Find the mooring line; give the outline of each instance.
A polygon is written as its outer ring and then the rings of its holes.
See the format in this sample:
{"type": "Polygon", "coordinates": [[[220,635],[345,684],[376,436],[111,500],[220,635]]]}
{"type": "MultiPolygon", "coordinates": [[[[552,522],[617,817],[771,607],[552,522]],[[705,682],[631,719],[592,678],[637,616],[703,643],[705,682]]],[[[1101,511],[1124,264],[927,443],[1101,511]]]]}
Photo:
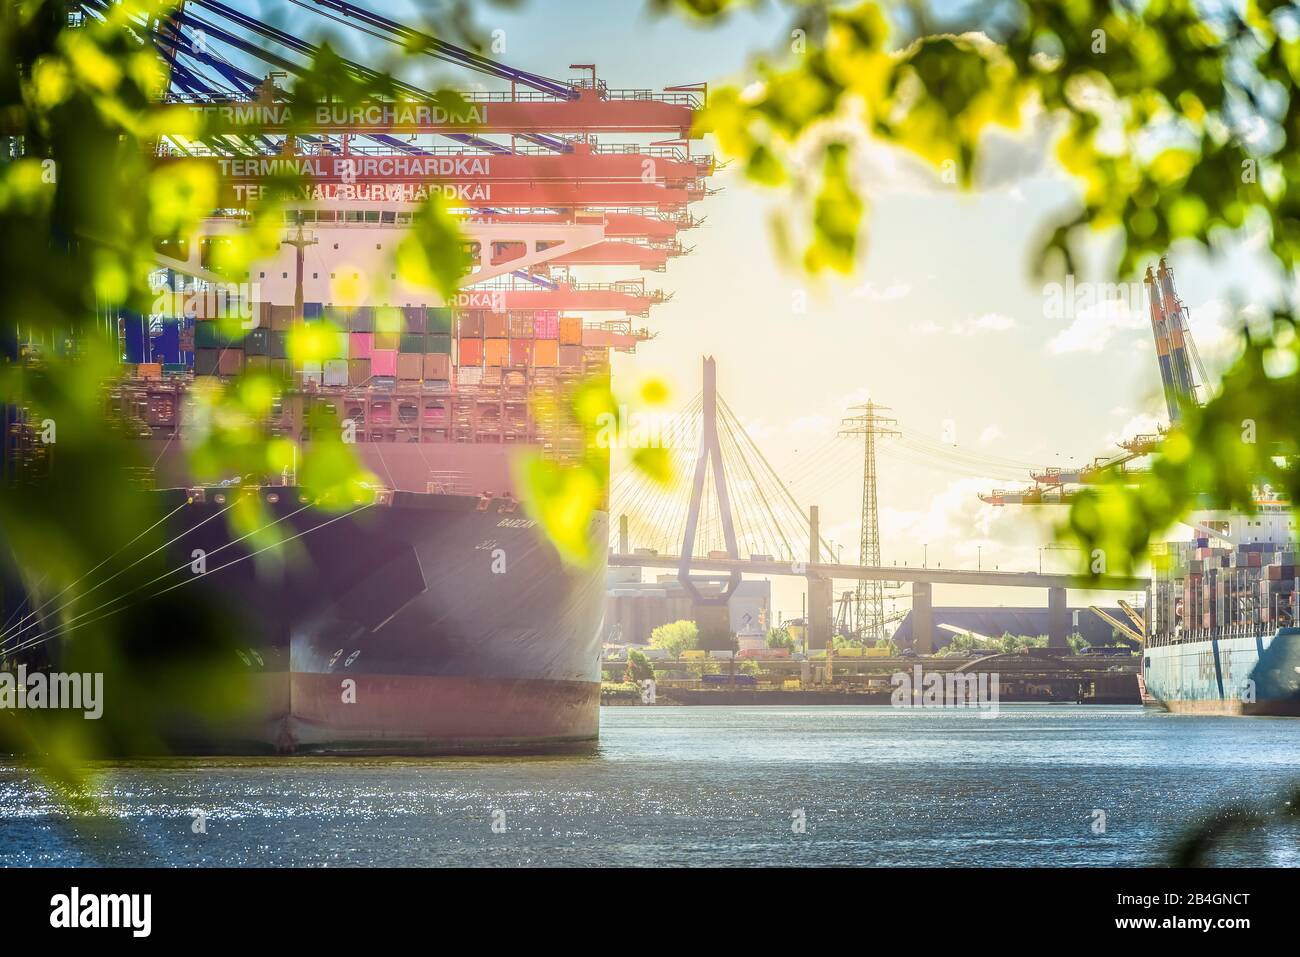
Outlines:
{"type": "MultiPolygon", "coordinates": [[[[17,607],[14,611],[0,628],[0,634],[3,634],[13,622],[15,617],[21,613],[25,605],[30,603],[25,599],[19,602],[17,607]]],[[[38,589],[43,585],[45,580],[50,576],[47,572],[34,587],[38,589]]]]}
{"type": "MultiPolygon", "coordinates": [[[[372,507],[375,503],[369,503],[304,531],[280,542],[265,547],[212,570],[177,583],[149,596],[145,600],[151,600],[178,588],[216,573],[271,549],[280,547],[286,542],[296,540],[322,528],[372,507]]],[[[139,604],[137,602],[107,612],[91,620],[69,627],[62,625],[44,634],[35,636],[17,647],[7,650],[6,654],[13,654],[53,638],[60,638],[79,628],[99,621],[139,604]]]]}
{"type": "MultiPolygon", "coordinates": [[[[192,563],[187,562],[158,576],[124,593],[109,599],[97,606],[70,618],[65,624],[70,624],[105,608],[178,572],[190,567],[192,563]]],[[[242,536],[216,548],[210,554],[215,554],[300,513],[311,507],[310,502],[295,511],[272,522],[251,531],[242,536]]],[[[228,506],[171,541],[176,541],[193,531],[201,525],[222,514],[235,504],[228,506]]],[[[56,613],[70,606],[74,602],[69,602],[55,611],[56,613]]],[[[2,644],[0,642],[0,651],[5,651],[2,644]]],[[[19,629],[19,633],[28,629],[19,629]]]]}
{"type": "MultiPolygon", "coordinates": [[[[36,615],[50,603],[54,601],[125,551],[132,545],[186,506],[187,502],[183,503],[145,529],[115,552],[34,609],[27,615],[14,624],[15,629],[32,616],[36,615]]],[[[0,630],[0,645],[11,636],[10,624],[6,622],[4,629],[0,630]]],[[[18,631],[25,630],[18,627],[18,631]]]]}

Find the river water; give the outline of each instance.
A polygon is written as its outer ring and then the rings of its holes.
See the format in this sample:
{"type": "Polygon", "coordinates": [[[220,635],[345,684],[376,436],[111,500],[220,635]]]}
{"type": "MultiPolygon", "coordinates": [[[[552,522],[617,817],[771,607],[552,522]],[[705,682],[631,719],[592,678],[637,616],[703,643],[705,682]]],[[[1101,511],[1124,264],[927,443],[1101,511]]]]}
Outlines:
{"type": "MultiPolygon", "coordinates": [[[[564,865],[860,865],[893,866],[1144,865],[1165,863],[1170,843],[1194,816],[1233,801],[1264,801],[1300,781],[1300,721],[1176,716],[1136,708],[1005,704],[994,720],[969,710],[908,711],[886,707],[624,707],[603,709],[600,749],[592,757],[419,760],[288,759],[150,762],[101,766],[95,774],[98,814],[75,815],[22,770],[0,766],[0,865],[564,865]]],[[[1300,854],[1295,830],[1270,829],[1241,837],[1220,853],[1217,863],[1298,866],[1300,854]]]]}

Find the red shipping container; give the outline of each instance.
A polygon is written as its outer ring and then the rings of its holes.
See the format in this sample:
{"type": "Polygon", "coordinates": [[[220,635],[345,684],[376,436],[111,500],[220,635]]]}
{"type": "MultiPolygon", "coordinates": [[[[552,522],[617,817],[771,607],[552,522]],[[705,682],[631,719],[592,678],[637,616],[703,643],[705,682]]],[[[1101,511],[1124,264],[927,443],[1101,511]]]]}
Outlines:
{"type": "Polygon", "coordinates": [[[218,361],[218,373],[223,376],[232,376],[240,374],[243,370],[244,356],[242,349],[232,348],[226,348],[221,350],[218,361]]]}
{"type": "Polygon", "coordinates": [[[581,346],[560,344],[558,353],[559,363],[560,367],[572,368],[581,366],[583,354],[581,346]]]}
{"type": "Polygon", "coordinates": [[[374,347],[374,333],[359,333],[355,332],[349,334],[349,350],[348,354],[350,358],[367,359],[371,357],[374,347]]]}
{"type": "Polygon", "coordinates": [[[396,376],[398,353],[395,349],[375,349],[371,356],[371,375],[376,376],[396,376]]]}
{"type": "Polygon", "coordinates": [[[450,378],[450,355],[438,353],[431,353],[424,356],[423,367],[423,378],[431,380],[444,380],[450,378]]]}
{"type": "Polygon", "coordinates": [[[370,358],[349,358],[348,363],[348,371],[349,385],[356,386],[364,385],[370,377],[370,358]]]}
{"type": "Polygon", "coordinates": [[[481,366],[483,359],[483,340],[462,338],[459,343],[458,366],[463,367],[481,366]]]}
{"type": "Polygon", "coordinates": [[[533,318],[529,315],[512,315],[510,318],[510,334],[511,338],[519,338],[530,339],[534,337],[534,323],[533,318]]]}
{"type": "Polygon", "coordinates": [[[532,363],[534,347],[534,341],[530,339],[515,339],[510,341],[509,356],[511,366],[527,366],[532,363]]]}
{"type": "Polygon", "coordinates": [[[423,354],[399,354],[397,360],[397,378],[404,380],[418,380],[422,378],[423,372],[423,354]]]}
{"type": "Polygon", "coordinates": [[[504,313],[487,313],[484,318],[484,337],[489,339],[496,338],[506,338],[508,334],[508,315],[504,313]]]}
{"type": "Polygon", "coordinates": [[[482,338],[483,330],[482,313],[478,311],[469,311],[459,315],[457,321],[458,332],[461,337],[482,338]]]}

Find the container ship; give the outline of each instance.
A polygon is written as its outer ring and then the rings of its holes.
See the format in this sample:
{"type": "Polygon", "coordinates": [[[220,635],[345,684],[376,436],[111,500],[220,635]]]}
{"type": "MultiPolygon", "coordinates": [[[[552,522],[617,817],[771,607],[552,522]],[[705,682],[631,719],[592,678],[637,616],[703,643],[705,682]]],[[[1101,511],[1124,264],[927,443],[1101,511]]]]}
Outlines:
{"type": "MultiPolygon", "coordinates": [[[[1143,681],[1144,697],[1173,711],[1212,714],[1300,715],[1300,629],[1296,629],[1297,557],[1298,549],[1293,505],[1260,488],[1253,514],[1203,510],[1193,516],[1194,537],[1152,546],[1153,592],[1148,595],[1145,634],[1133,634],[1144,641],[1143,681]]],[[[1158,366],[1170,423],[1179,423],[1186,408],[1199,405],[1209,381],[1189,326],[1189,311],[1177,292],[1172,268],[1163,256],[1154,268],[1147,268],[1144,281],[1158,366]]],[[[1031,473],[1035,485],[1015,490],[996,489],[979,497],[992,506],[1066,504],[1085,486],[1119,475],[1159,448],[1164,430],[1123,441],[1120,452],[1079,467],[1052,467],[1031,473]]]]}
{"type": "Polygon", "coordinates": [[[1296,596],[1300,589],[1294,514],[1288,502],[1261,502],[1253,515],[1218,512],[1202,514],[1195,527],[1204,534],[1190,541],[1164,543],[1154,549],[1151,629],[1144,652],[1143,670],[1147,691],[1170,711],[1222,715],[1300,716],[1300,629],[1296,622],[1296,596]]]}
{"type": "MultiPolygon", "coordinates": [[[[525,490],[516,486],[511,459],[526,450],[561,463],[591,456],[587,437],[555,411],[578,382],[609,372],[611,350],[631,351],[650,334],[632,323],[667,297],[638,278],[581,283],[583,268],[659,270],[683,250],[676,234],[695,225],[687,204],[704,196],[711,158],[691,155],[689,134],[702,98],[696,89],[610,90],[595,74],[564,82],[516,70],[438,40],[439,55],[511,80],[510,92],[463,93],[473,115],[461,121],[431,93],[398,83],[400,102],[376,101],[377,109],[319,110],[320,130],[278,130],[285,96],[273,75],[254,76],[223,58],[221,89],[202,84],[214,46],[230,38],[241,64],[267,46],[266,63],[277,72],[316,49],[219,2],[188,3],[168,21],[141,24],[167,58],[171,104],[207,117],[251,107],[261,126],[256,137],[162,138],[155,162],[210,162],[220,180],[221,205],[194,236],[155,244],[159,307],[147,315],[113,313],[124,372],[104,393],[110,416],[126,424],[149,467],[142,483],[167,521],[181,563],[200,549],[212,562],[195,586],[239,615],[242,664],[253,672],[250,707],[216,731],[177,720],[169,741],[187,751],[441,754],[588,748],[597,738],[607,519],[599,507],[589,523],[589,564],[566,562],[529,514],[525,490]],[[342,513],[317,507],[294,473],[235,475],[200,485],[189,471],[189,447],[204,428],[194,400],[200,389],[230,387],[248,375],[267,375],[281,384],[264,426],[271,436],[306,444],[323,421],[342,430],[374,486],[342,513]],[[454,297],[403,280],[393,260],[427,196],[436,192],[461,221],[469,266],[454,297]],[[247,202],[285,163],[302,173],[305,185],[285,209],[281,244],[236,285],[212,268],[213,251],[251,225],[247,202]],[[254,496],[293,545],[294,560],[272,575],[223,516],[240,496],[254,496]],[[601,144],[594,133],[602,130],[676,137],[672,144],[601,144]],[[295,331],[316,326],[325,344],[311,361],[291,356],[295,331]],[[259,144],[268,161],[252,162],[238,144],[259,144]]],[[[405,45],[413,30],[352,5],[315,3],[332,17],[363,18],[366,32],[405,45]]],[[[9,471],[42,452],[21,412],[11,412],[5,451],[9,471]]],[[[3,619],[41,604],[42,595],[9,590],[3,619]]]]}

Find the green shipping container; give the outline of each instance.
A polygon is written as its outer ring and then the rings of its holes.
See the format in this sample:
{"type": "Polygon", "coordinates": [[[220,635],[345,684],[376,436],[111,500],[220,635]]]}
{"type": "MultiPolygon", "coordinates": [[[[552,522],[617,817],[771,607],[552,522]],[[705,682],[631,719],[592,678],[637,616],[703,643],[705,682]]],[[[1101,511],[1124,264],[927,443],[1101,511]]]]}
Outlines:
{"type": "Polygon", "coordinates": [[[224,348],[233,344],[232,338],[224,333],[219,322],[214,320],[200,320],[195,323],[195,348],[224,348]]]}
{"type": "Polygon", "coordinates": [[[359,307],[346,315],[345,321],[339,322],[335,321],[338,326],[352,332],[372,332],[375,328],[374,310],[370,307],[359,307]]]}
{"type": "Polygon", "coordinates": [[[426,341],[426,349],[427,353],[450,354],[452,340],[450,335],[429,335],[426,341]]]}
{"type": "Polygon", "coordinates": [[[216,376],[219,372],[219,360],[220,352],[216,349],[199,347],[195,353],[195,374],[203,376],[216,376]]]}
{"type": "Polygon", "coordinates": [[[445,307],[428,307],[426,311],[426,331],[432,335],[450,335],[452,330],[453,316],[452,309],[445,307]]]}
{"type": "Polygon", "coordinates": [[[402,353],[425,353],[425,336],[420,333],[403,333],[400,337],[399,351],[402,353]]]}

